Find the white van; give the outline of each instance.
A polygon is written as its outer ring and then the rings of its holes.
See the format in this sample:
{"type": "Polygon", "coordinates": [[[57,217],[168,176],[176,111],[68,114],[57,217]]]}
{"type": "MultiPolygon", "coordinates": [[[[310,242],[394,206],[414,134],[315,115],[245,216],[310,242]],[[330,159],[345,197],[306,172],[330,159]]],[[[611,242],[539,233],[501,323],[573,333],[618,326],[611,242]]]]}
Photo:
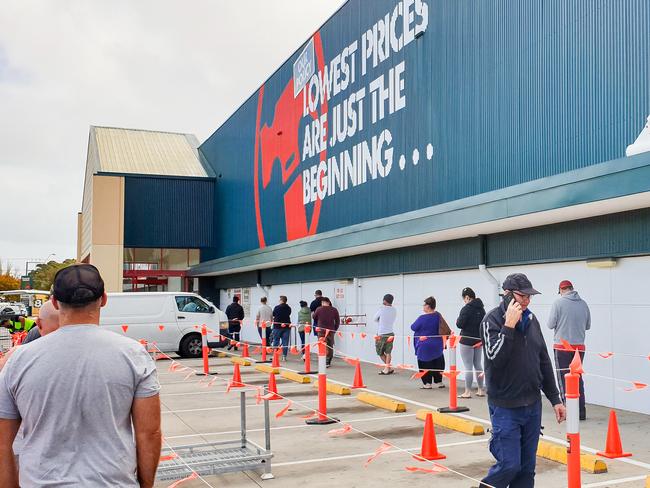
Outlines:
{"type": "Polygon", "coordinates": [[[176,352],[183,357],[200,357],[202,352],[202,342],[199,327],[204,324],[214,332],[210,336],[219,333],[221,327],[227,327],[227,317],[210,302],[194,293],[174,292],[132,292],[130,293],[108,293],[107,305],[101,309],[100,326],[115,332],[137,340],[143,339],[150,343],[155,343],[162,352],[176,352]]]}

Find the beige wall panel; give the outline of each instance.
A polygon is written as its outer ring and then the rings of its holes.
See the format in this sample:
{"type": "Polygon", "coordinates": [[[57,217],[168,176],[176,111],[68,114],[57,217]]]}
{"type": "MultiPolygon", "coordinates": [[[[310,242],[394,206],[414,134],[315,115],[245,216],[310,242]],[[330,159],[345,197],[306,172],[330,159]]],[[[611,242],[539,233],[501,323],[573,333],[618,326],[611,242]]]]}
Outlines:
{"type": "Polygon", "coordinates": [[[92,242],[93,246],[100,245],[123,245],[124,199],[124,177],[103,176],[93,175],[93,187],[92,224],[91,228],[92,234],[92,242]]]}
{"type": "Polygon", "coordinates": [[[121,292],[123,280],[123,249],[121,245],[92,245],[90,262],[98,268],[101,274],[105,284],[105,288],[106,292],[121,292]]]}

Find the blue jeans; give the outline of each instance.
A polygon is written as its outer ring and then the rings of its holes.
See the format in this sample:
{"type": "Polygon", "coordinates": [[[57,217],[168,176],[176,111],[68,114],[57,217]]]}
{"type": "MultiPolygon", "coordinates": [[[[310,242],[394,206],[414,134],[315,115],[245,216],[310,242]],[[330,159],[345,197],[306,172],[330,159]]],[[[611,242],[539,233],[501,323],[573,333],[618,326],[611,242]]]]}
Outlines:
{"type": "Polygon", "coordinates": [[[272,330],[272,346],[275,347],[279,346],[282,342],[283,353],[282,354],[285,358],[287,355],[290,342],[290,330],[292,329],[288,328],[280,328],[272,330]]]}
{"type": "Polygon", "coordinates": [[[490,442],[490,450],[497,462],[490,469],[487,476],[481,481],[497,488],[534,488],[534,481],[537,449],[541,426],[541,400],[529,406],[514,408],[506,408],[489,405],[489,409],[492,426],[492,436],[490,442]]]}
{"type": "Polygon", "coordinates": [[[305,332],[303,331],[298,331],[301,343],[301,351],[304,351],[305,341],[305,332]]]}

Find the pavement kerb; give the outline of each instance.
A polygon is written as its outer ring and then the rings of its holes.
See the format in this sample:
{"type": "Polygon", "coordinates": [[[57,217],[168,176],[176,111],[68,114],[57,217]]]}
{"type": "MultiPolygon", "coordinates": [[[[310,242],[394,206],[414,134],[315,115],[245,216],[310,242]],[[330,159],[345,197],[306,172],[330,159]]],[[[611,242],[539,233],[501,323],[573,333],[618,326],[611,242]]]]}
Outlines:
{"type": "Polygon", "coordinates": [[[304,384],[311,383],[311,377],[306,375],[302,375],[292,371],[288,370],[283,370],[280,372],[280,376],[289,380],[299,383],[304,384]]]}
{"type": "MultiPolygon", "coordinates": [[[[567,448],[544,440],[540,440],[538,445],[537,456],[556,462],[567,465],[567,448]]],[[[580,459],[581,461],[581,469],[586,472],[596,474],[607,473],[608,469],[606,463],[596,456],[591,454],[581,453],[580,459]]]]}
{"type": "Polygon", "coordinates": [[[360,392],[356,398],[360,401],[367,404],[393,412],[406,412],[406,405],[404,402],[400,402],[387,397],[367,392],[360,392]]]}
{"type": "MultiPolygon", "coordinates": [[[[340,395],[350,395],[351,391],[350,387],[342,384],[338,383],[327,381],[326,385],[326,389],[328,392],[340,395]]],[[[318,383],[313,383],[314,388],[318,388],[318,383]]]]}
{"type": "Polygon", "coordinates": [[[440,413],[436,411],[428,409],[421,409],[416,412],[416,418],[424,421],[428,413],[432,414],[434,424],[438,425],[445,428],[474,436],[479,435],[485,435],[485,430],[481,424],[452,415],[440,413]]]}
{"type": "Polygon", "coordinates": [[[241,365],[244,366],[250,366],[252,363],[250,359],[236,356],[230,358],[230,362],[234,364],[236,363],[241,365]]]}
{"type": "Polygon", "coordinates": [[[265,364],[257,364],[259,365],[255,365],[254,369],[261,372],[279,374],[280,372],[280,368],[275,368],[269,365],[265,364]]]}

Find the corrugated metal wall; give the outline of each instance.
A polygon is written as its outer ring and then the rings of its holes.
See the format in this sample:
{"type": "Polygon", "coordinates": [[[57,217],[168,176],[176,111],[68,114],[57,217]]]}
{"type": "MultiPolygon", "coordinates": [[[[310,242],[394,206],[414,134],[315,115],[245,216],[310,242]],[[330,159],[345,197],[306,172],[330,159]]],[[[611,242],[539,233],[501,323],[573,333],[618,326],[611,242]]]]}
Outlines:
{"type": "MultiPolygon", "coordinates": [[[[296,170],[285,178],[279,174],[294,161],[289,150],[294,144],[301,156],[305,129],[312,117],[296,115],[292,104],[278,101],[292,79],[292,67],[296,53],[236,113],[199,148],[220,178],[215,204],[217,233],[238,229],[231,239],[221,240],[205,259],[228,255],[260,247],[261,233],[266,245],[287,241],[289,221],[306,216],[308,226],[315,218],[320,232],[422,208],[621,157],[641,129],[650,110],[650,3],[646,0],[547,0],[538,2],[519,0],[427,0],[428,24],[426,33],[359,79],[353,87],[329,100],[328,110],[347,99],[350,93],[363,87],[368,91],[368,83],[404,60],[406,107],[374,125],[367,121],[364,131],[328,150],[328,158],[388,128],[393,133],[394,164],[390,175],[326,198],[317,213],[312,203],[290,213],[285,206],[286,191],[303,170],[318,162],[318,156],[301,161],[296,170]],[[265,156],[256,144],[263,128],[274,129],[271,150],[277,153],[267,186],[258,181],[259,220],[256,216],[254,175],[265,156]],[[400,170],[397,162],[400,155],[406,156],[405,170],[400,170]],[[431,142],[434,151],[431,160],[426,159],[426,147],[431,142]],[[417,167],[411,162],[414,149],[421,155],[417,167]],[[290,129],[296,129],[297,140],[288,140],[290,129]],[[236,207],[237,214],[225,209],[236,207]]],[[[396,7],[398,0],[351,0],[319,30],[325,64],[355,40],[396,7]]]]}
{"type": "Polygon", "coordinates": [[[501,266],[525,263],[565,261],[604,257],[620,257],[650,254],[650,208],[636,211],[620,213],[557,224],[492,235],[487,237],[487,266],[501,266]]]}
{"type": "MultiPolygon", "coordinates": [[[[486,236],[486,264],[492,267],[549,262],[572,261],[603,257],[624,257],[650,254],[650,209],[626,212],[486,236]]],[[[331,260],[260,270],[261,283],[265,285],[358,278],[413,273],[443,271],[476,268],[480,262],[481,237],[410,247],[331,260]]],[[[258,279],[256,271],[201,279],[212,286],[223,289],[245,286],[255,286],[258,279]]]]}
{"type": "Polygon", "coordinates": [[[212,245],[214,224],[213,215],[214,191],[214,181],[209,179],[192,179],[153,177],[135,177],[125,176],[124,227],[124,247],[163,248],[205,248],[212,245]]]}

